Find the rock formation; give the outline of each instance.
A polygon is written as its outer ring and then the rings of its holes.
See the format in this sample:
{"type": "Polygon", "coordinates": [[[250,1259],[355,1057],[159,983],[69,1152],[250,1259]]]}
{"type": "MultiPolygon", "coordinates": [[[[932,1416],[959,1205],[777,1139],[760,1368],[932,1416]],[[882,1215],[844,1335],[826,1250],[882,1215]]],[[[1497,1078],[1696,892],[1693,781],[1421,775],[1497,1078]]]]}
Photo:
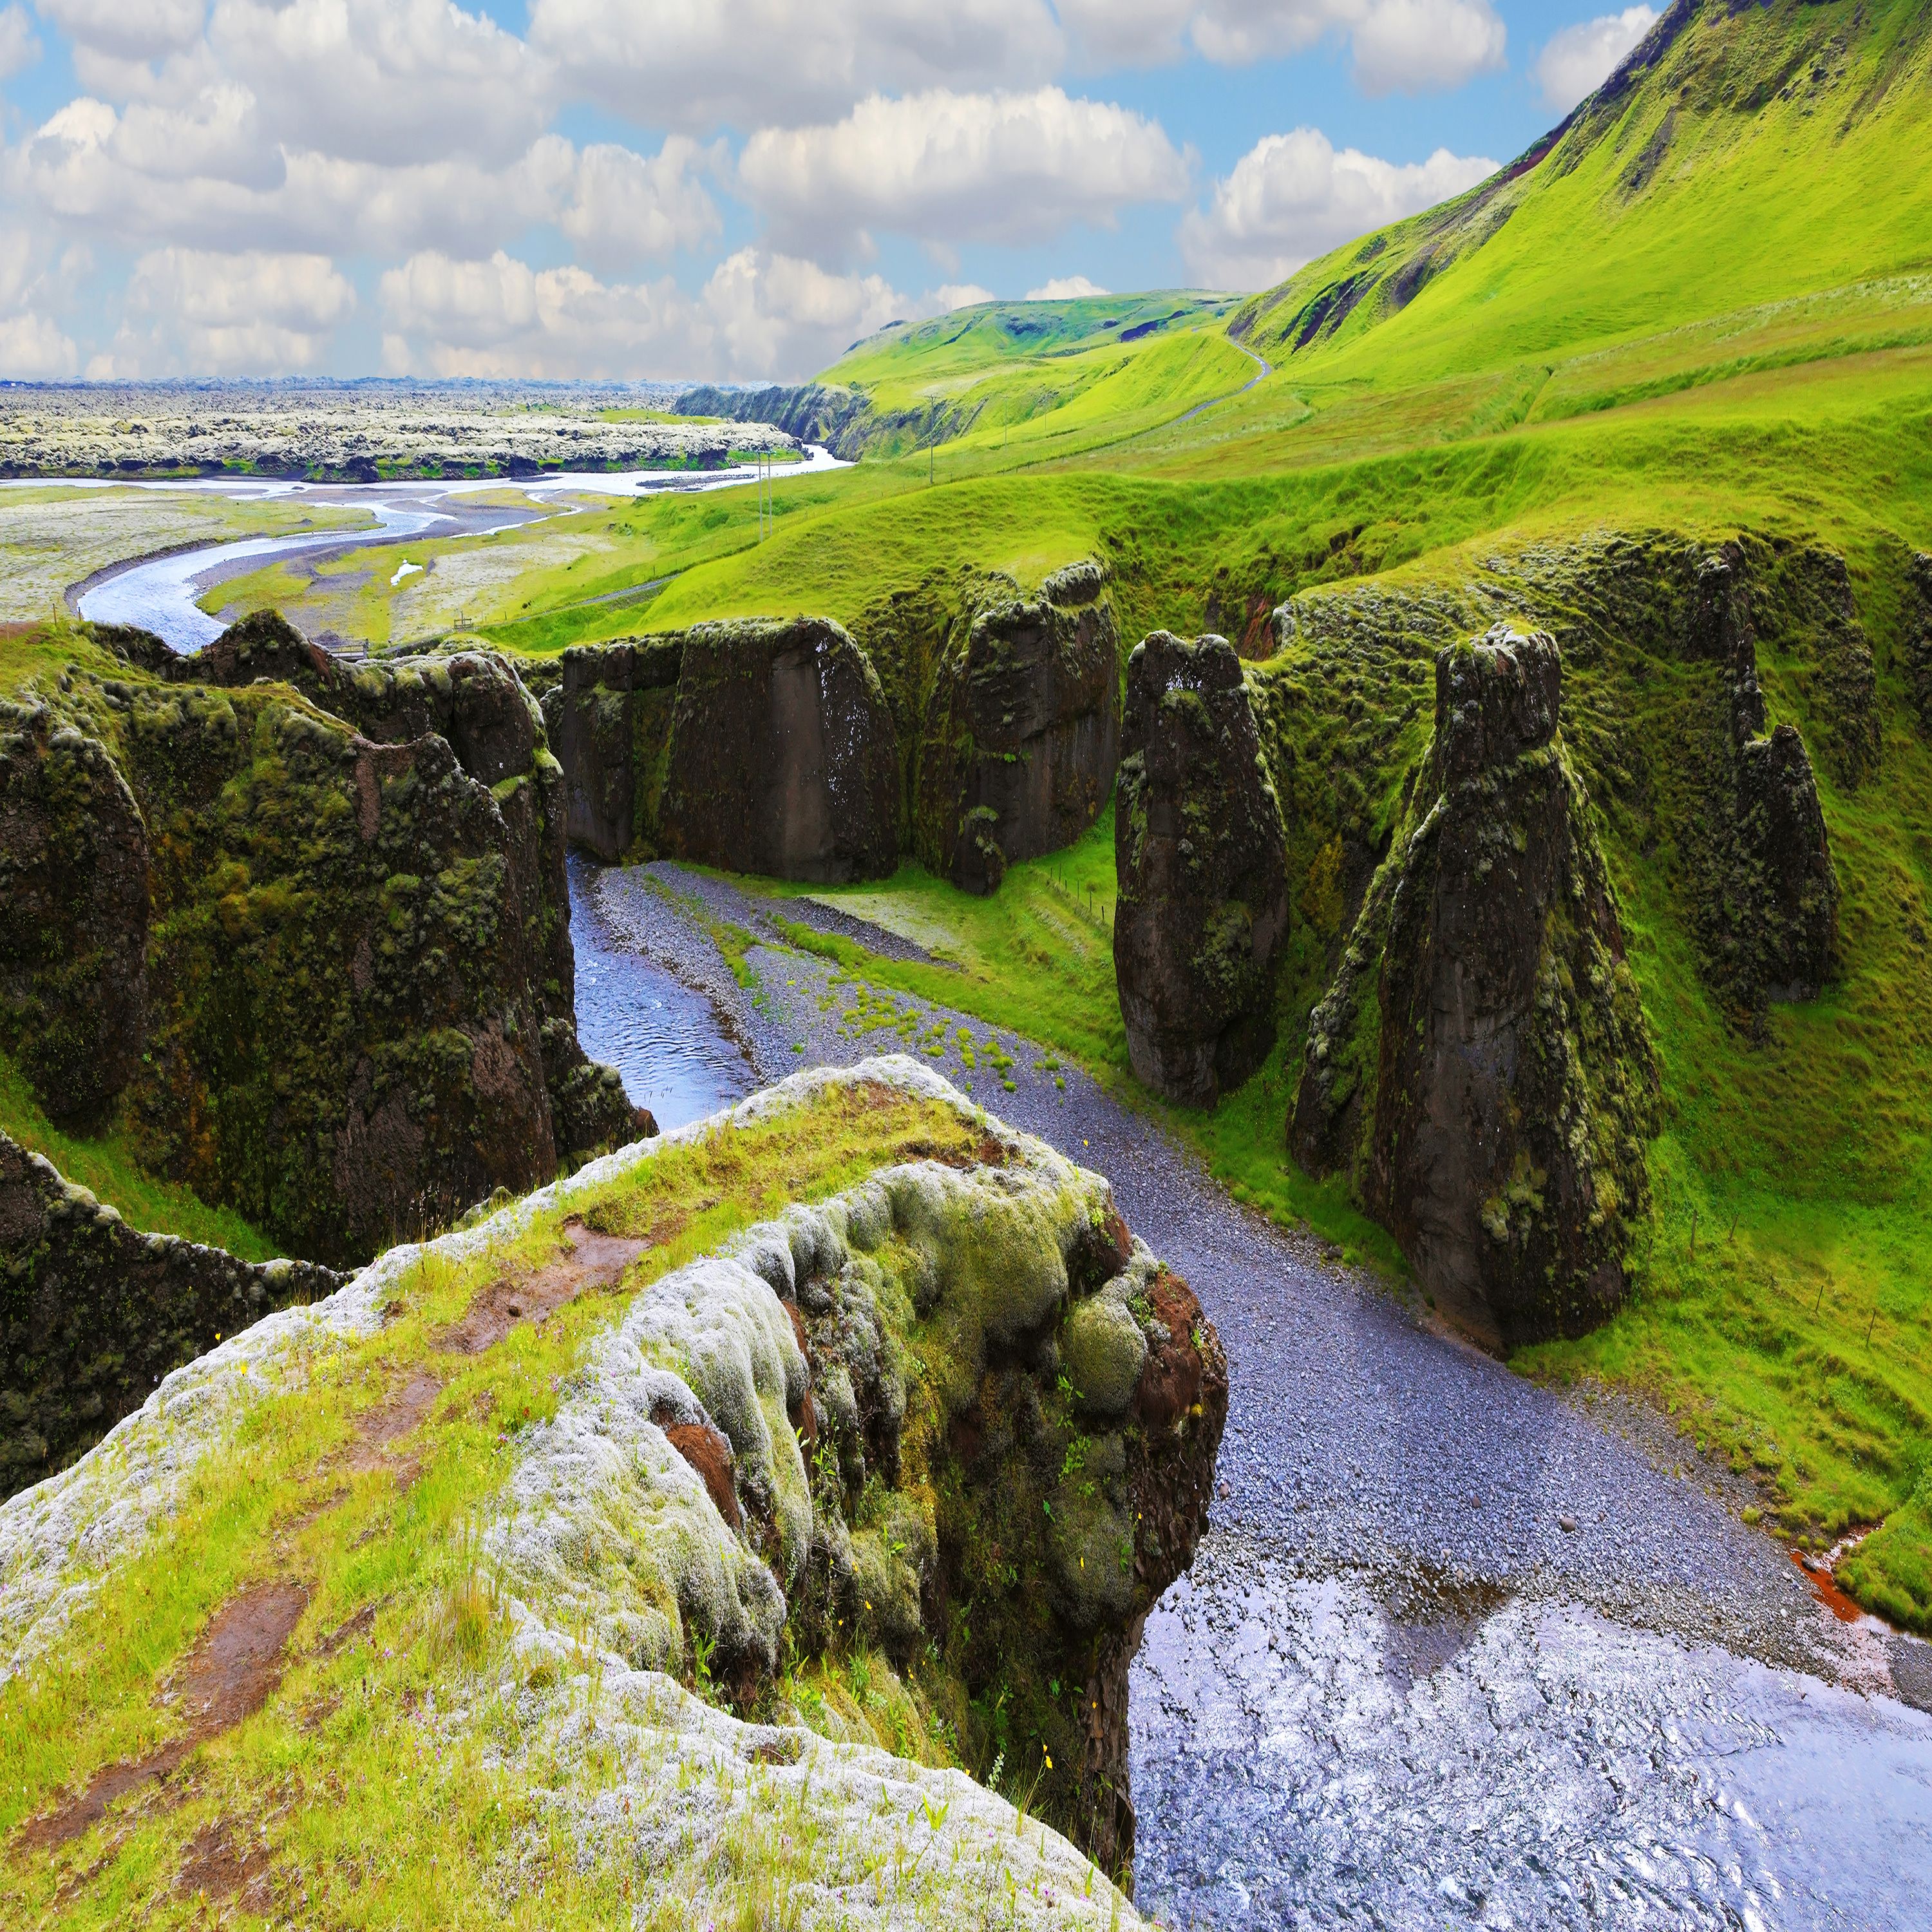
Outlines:
{"type": "Polygon", "coordinates": [[[752,620],[697,626],[684,637],[658,818],[661,844],[669,854],[712,865],[790,879],[833,884],[890,874],[897,847],[897,746],[884,694],[872,665],[841,626],[824,620],[800,618],[786,622],[752,620]]]}
{"type": "Polygon", "coordinates": [[[0,933],[7,947],[6,1011],[42,1105],[58,1118],[121,1105],[148,1166],[243,1212],[301,1253],[345,1260],[454,1213],[499,1186],[528,1187],[553,1172],[560,1156],[632,1137],[642,1125],[613,1071],[591,1065],[577,1042],[563,855],[562,784],[535,706],[505,662],[487,652],[349,668],[268,616],[236,627],[200,660],[163,660],[122,644],[127,676],[73,670],[32,704],[0,708],[0,800],[17,802],[28,862],[0,871],[0,933]],[[61,820],[37,806],[52,780],[74,806],[61,820]],[[57,935],[64,952],[32,954],[35,929],[57,935]],[[55,1010],[65,1033],[35,1018],[55,1010]]]}
{"type": "Polygon", "coordinates": [[[1435,1305],[1484,1342],[1505,1347],[1594,1327],[1622,1302],[1633,1230],[1648,1215],[1648,1188],[1643,1144],[1652,1128],[1658,1074],[1588,804],[1559,733],[1562,660],[1552,639],[1498,631],[1437,656],[1435,736],[1331,990],[1312,1014],[1290,1140],[1299,1158],[1316,1172],[1352,1167],[1364,1202],[1395,1234],[1435,1305]]]}
{"type": "Polygon", "coordinates": [[[84,1450],[142,1402],[164,1376],[278,1306],[333,1292],[342,1277],[309,1263],[283,1261],[251,1266],[218,1250],[129,1228],[116,1210],[64,1179],[50,1164],[0,1132],[0,1497],[40,1480],[84,1450]]]}
{"type": "Polygon", "coordinates": [[[1136,648],[1130,662],[1115,836],[1119,890],[1114,944],[1117,977],[1132,1064],[1139,1079],[1169,1099],[1208,1105],[1254,1072],[1273,1043],[1276,965],[1289,921],[1280,806],[1264,760],[1238,657],[1225,639],[1208,636],[1191,644],[1158,632],[1136,648]]]}
{"type": "MultiPolygon", "coordinates": [[[[1702,886],[1696,922],[1710,976],[1736,1022],[1749,1032],[1762,1033],[1769,1002],[1814,998],[1832,970],[1836,952],[1838,886],[1814,774],[1801,734],[1786,722],[1766,734],[1766,706],[1760,683],[1750,574],[1742,548],[1733,545],[1705,557],[1699,566],[1690,639],[1693,653],[1718,663],[1725,682],[1724,718],[1707,721],[1700,820],[1685,829],[1684,845],[1702,886]]],[[[1854,718],[1840,724],[1842,746],[1876,747],[1875,724],[1868,730],[1854,718]]],[[[1870,657],[1858,638],[1864,675],[1854,658],[1849,681],[1861,688],[1870,683],[1870,657]]],[[[1848,782],[1868,769],[1861,750],[1845,770],[1848,782]]],[[[1828,592],[1843,579],[1842,561],[1831,560],[1838,568],[1826,578],[1828,592]]],[[[1830,610],[1836,598],[1816,598],[1830,610]]]]}
{"type": "Polygon", "coordinates": [[[1917,552],[1910,560],[1904,620],[1904,663],[1920,724],[1928,734],[1932,734],[1932,555],[1917,552]]]}
{"type": "Polygon", "coordinates": [[[140,812],[122,775],[102,746],[44,706],[0,713],[0,1045],[17,1060],[51,1118],[64,1124],[87,1124],[103,1114],[136,1072],[145,1030],[146,980],[144,945],[149,913],[147,846],[140,812]]]}
{"type": "Polygon", "coordinates": [[[1042,584],[1036,598],[994,601],[970,618],[938,667],[919,754],[916,854],[930,869],[970,892],[995,890],[1010,864],[1073,844],[1096,820],[1112,788],[1120,749],[1118,636],[1099,567],[1088,563],[1055,573],[1042,584]]]}
{"type": "Polygon", "coordinates": [[[1064,847],[1090,829],[1112,791],[1119,746],[1118,634],[1100,567],[1087,563],[1053,574],[1030,600],[1010,578],[977,572],[895,596],[864,614],[866,646],[825,620],[740,620],[570,649],[562,659],[526,664],[568,784],[568,836],[608,863],[625,854],[687,857],[732,870],[830,883],[888,874],[906,851],[969,890],[994,890],[1010,862],[1064,847]]]}
{"type": "Polygon", "coordinates": [[[566,836],[607,863],[616,862],[647,828],[655,830],[677,680],[684,653],[682,635],[624,640],[607,646],[574,646],[563,653],[561,676],[543,695],[543,710],[550,742],[566,774],[568,787],[566,836]]]}

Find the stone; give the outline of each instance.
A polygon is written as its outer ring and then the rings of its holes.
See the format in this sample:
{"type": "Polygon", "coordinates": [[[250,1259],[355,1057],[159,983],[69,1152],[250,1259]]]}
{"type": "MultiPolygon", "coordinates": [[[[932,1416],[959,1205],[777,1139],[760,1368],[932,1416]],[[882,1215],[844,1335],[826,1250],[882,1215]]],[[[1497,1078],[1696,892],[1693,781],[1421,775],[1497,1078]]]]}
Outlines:
{"type": "Polygon", "coordinates": [[[146,1022],[150,856],[140,808],[106,748],[42,705],[0,706],[0,1043],[20,1066],[46,1113],[57,1123],[86,1125],[104,1116],[138,1067],[146,1022]]]}
{"type": "Polygon", "coordinates": [[[1932,734],[1932,555],[1915,552],[1909,562],[1903,625],[1903,661],[1921,726],[1929,734],[1932,734]]]}
{"type": "Polygon", "coordinates": [[[1645,1142],[1653,1130],[1658,1074],[1590,808],[1561,738],[1562,656],[1552,638],[1498,628],[1474,642],[1446,647],[1437,656],[1435,730],[1386,861],[1370,890],[1334,986],[1312,1016],[1290,1139],[1297,1156],[1317,1173],[1351,1166],[1364,1204],[1394,1233],[1436,1308],[1486,1346],[1505,1349],[1599,1325],[1624,1300],[1634,1233],[1649,1214],[1645,1142]]]}
{"type": "Polygon", "coordinates": [[[51,1164],[0,1132],[0,1496],[8,1496],[64,1466],[143,1402],[166,1375],[277,1307],[332,1294],[343,1279],[328,1269],[303,1262],[244,1263],[221,1250],[129,1228],[119,1214],[65,1180],[51,1164]]]}
{"type": "Polygon", "coordinates": [[[562,678],[542,700],[550,738],[567,782],[566,836],[607,864],[616,862],[640,836],[655,830],[662,762],[683,651],[682,636],[673,635],[571,647],[563,653],[562,678]]]}
{"type": "Polygon", "coordinates": [[[1285,842],[1280,804],[1262,755],[1239,658],[1226,639],[1208,635],[1191,643],[1156,632],[1137,647],[1130,662],[1115,832],[1119,892],[1113,950],[1131,1063],[1137,1077],[1158,1094],[1186,1104],[1210,1105],[1255,1072],[1274,1042],[1276,968],[1289,922],[1285,842]]]}
{"type": "Polygon", "coordinates": [[[658,824],[663,850],[676,857],[742,872],[826,884],[887,875],[895,868],[898,846],[898,746],[885,694],[871,663],[842,627],[826,620],[805,617],[785,621],[752,620],[700,625],[684,636],[658,824]]]}
{"type": "Polygon", "coordinates": [[[1088,562],[1048,576],[1036,598],[994,597],[962,626],[938,668],[919,754],[916,850],[922,863],[964,890],[985,894],[997,889],[1009,865],[1074,844],[1096,820],[1113,787],[1120,750],[1118,633],[1100,567],[1088,562]]]}

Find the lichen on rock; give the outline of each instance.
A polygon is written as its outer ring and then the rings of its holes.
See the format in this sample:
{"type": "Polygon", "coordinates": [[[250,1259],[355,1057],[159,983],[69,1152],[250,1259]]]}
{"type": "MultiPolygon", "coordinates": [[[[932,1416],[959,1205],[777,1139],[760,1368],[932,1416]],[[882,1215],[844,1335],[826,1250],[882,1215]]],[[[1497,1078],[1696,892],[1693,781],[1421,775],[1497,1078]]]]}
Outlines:
{"type": "Polygon", "coordinates": [[[1124,747],[1114,826],[1119,894],[1113,946],[1121,1009],[1133,1070],[1146,1084],[1172,1100],[1207,1105],[1246,1078],[1265,1056],[1274,1039],[1276,972],[1289,916],[1280,801],[1262,753],[1240,662],[1226,640],[1210,635],[1191,643],[1156,632],[1136,648],[1128,665],[1124,747]]]}

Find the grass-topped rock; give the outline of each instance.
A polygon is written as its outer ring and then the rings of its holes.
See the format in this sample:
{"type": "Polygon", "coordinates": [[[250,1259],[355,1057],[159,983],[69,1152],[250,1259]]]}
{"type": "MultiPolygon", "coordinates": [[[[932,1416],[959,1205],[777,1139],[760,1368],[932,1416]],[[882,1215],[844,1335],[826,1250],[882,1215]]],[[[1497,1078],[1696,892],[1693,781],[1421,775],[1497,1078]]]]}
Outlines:
{"type": "Polygon", "coordinates": [[[563,860],[562,786],[536,707],[505,661],[488,652],[345,667],[268,615],[232,631],[202,659],[173,660],[150,639],[110,649],[76,633],[59,676],[34,678],[0,710],[0,798],[28,832],[0,878],[7,1037],[52,1116],[112,1113],[131,1130],[144,1166],[242,1214],[298,1252],[331,1261],[362,1258],[408,1229],[444,1221],[497,1187],[526,1188],[553,1173],[560,1157],[631,1137],[640,1124],[614,1072],[591,1066],[577,1042],[563,860]]]}
{"type": "Polygon", "coordinates": [[[1289,917],[1280,802],[1261,751],[1240,662],[1226,639],[1209,635],[1192,643],[1157,632],[1137,646],[1128,664],[1124,751],[1114,824],[1119,892],[1114,936],[1115,968],[1130,1054],[1136,1075],[1156,1092],[1182,1102],[1206,1105],[1248,1078],[1274,1040],[1276,970],[1289,917]]]}
{"type": "Polygon", "coordinates": [[[316,1264],[283,1260],[251,1265],[211,1246],[130,1228],[116,1209],[66,1179],[48,1162],[0,1132],[0,1493],[9,1494],[60,1468],[145,1400],[164,1376],[278,1307],[297,1300],[318,1299],[340,1286],[341,1276],[316,1264]]]}
{"type": "Polygon", "coordinates": [[[75,1466],[0,1508],[0,1829],[25,1832],[22,1903],[160,1897],[218,1840],[246,1849],[247,1904],[306,1897],[308,1913],[380,1920],[427,1897],[454,1923],[528,1907],[554,1924],[803,1922],[807,1909],[857,1927],[952,1924],[997,1896],[1002,1922],[1034,1926],[1138,1923],[1064,1832],[1117,1870],[1132,1849],[1125,1778],[1125,1673],[1145,1611],[1186,1561],[1204,1523],[1227,1392],[1220,1347],[1192,1296],[1122,1226],[1104,1181],[982,1114],[917,1063],[902,1058],[800,1076],[712,1121],[626,1149],[459,1233],[388,1254],[326,1300],[269,1317],[174,1375],[75,1466]],[[217,1720],[195,1696],[203,1658],[246,1629],[260,1662],[217,1720]],[[1079,1341],[1094,1307],[1137,1337],[1131,1380],[1117,1343],[1096,1354],[1079,1341]],[[287,1804],[292,1748],[329,1804],[287,1804]],[[174,1802],[147,1803],[154,1777],[181,1768],[174,1802]]]}
{"type": "Polygon", "coordinates": [[[1395,1233],[1425,1291],[1445,1314],[1490,1343],[1505,1346],[1596,1327],[1623,1300],[1633,1236],[1649,1213],[1644,1142],[1652,1126],[1658,1076],[1614,898],[1585,794],[1566,754],[1559,727],[1562,661],[1553,639],[1498,630],[1438,656],[1435,736],[1388,860],[1370,889],[1334,988],[1312,1015],[1292,1135],[1307,1165],[1349,1168],[1364,1204],[1395,1233]]]}

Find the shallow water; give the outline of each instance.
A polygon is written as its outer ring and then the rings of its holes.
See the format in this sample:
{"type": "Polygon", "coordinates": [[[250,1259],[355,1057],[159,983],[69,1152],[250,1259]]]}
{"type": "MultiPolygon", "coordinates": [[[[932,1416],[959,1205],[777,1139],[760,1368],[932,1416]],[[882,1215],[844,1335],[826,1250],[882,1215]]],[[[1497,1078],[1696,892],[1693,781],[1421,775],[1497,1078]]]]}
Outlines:
{"type": "Polygon", "coordinates": [[[700,1119],[748,1094],[759,1084],[746,1052],[727,1033],[710,1000],[688,989],[664,969],[618,943],[597,911],[591,892],[596,868],[581,855],[568,858],[572,938],[576,957],[576,1001],[579,1039],[590,1057],[618,1068],[632,1104],[650,1108],[662,1130],[700,1119]]]}
{"type": "Polygon", "coordinates": [[[1576,1605],[1499,1598],[1389,1606],[1349,1578],[1306,1580],[1213,1540],[1150,1616],[1131,1683],[1132,1780],[1141,1820],[1136,1894],[1142,1909],[1178,1927],[1744,1928],[1900,1927],[1932,1922],[1932,1717],[1702,1646],[1619,1625],[1576,1605]]]}
{"type": "MultiPolygon", "coordinates": [[[[746,486],[759,478],[755,467],[742,465],[724,470],[554,473],[531,478],[314,484],[266,479],[209,479],[119,484],[106,479],[34,480],[32,488],[140,488],[223,494],[242,500],[302,498],[323,504],[365,506],[378,520],[366,531],[330,531],[230,541],[132,564],[92,585],[79,599],[79,615],[91,622],[134,626],[150,631],[182,653],[199,650],[220,634],[225,624],[200,609],[196,600],[218,583],[275,558],[312,552],[340,552],[392,542],[444,525],[439,536],[493,534],[512,525],[488,520],[463,500],[490,491],[513,490],[533,499],[564,494],[633,499],[668,493],[698,493],[746,486]]],[[[767,476],[774,488],[793,478],[850,466],[818,446],[808,446],[803,461],[778,466],[767,476]]]]}

